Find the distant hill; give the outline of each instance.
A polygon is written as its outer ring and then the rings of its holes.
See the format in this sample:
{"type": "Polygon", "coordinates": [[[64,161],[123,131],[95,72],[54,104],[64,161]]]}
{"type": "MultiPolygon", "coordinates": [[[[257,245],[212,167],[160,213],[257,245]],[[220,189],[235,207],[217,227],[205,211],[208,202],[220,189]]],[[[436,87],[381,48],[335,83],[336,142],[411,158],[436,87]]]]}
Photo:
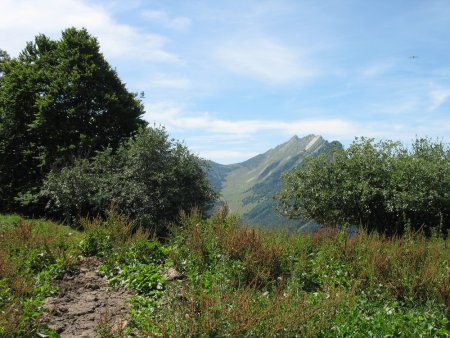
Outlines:
{"type": "Polygon", "coordinates": [[[308,156],[315,156],[324,152],[330,153],[333,148],[342,146],[338,141],[329,142],[317,135],[309,135],[302,138],[295,136],[285,143],[241,163],[225,165],[210,161],[209,179],[213,186],[221,195],[221,200],[229,205],[231,212],[240,214],[244,222],[248,224],[257,225],[268,228],[282,226],[287,226],[291,228],[301,228],[306,231],[316,228],[315,224],[295,220],[290,220],[281,216],[275,209],[276,202],[272,197],[281,190],[281,174],[297,166],[308,156]]]}

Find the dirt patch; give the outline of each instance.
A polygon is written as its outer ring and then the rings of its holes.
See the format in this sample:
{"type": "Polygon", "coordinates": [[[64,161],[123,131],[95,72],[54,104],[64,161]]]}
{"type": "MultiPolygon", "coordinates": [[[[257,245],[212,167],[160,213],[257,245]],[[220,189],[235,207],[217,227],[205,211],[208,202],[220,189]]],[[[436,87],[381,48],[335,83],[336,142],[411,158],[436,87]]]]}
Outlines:
{"type": "Polygon", "coordinates": [[[59,292],[53,297],[47,298],[44,304],[45,308],[49,309],[49,313],[45,319],[49,327],[57,331],[61,337],[95,337],[99,325],[106,325],[114,330],[120,330],[126,326],[128,321],[129,306],[127,301],[132,295],[131,290],[121,289],[113,289],[108,286],[106,280],[98,274],[97,269],[102,263],[100,259],[95,257],[88,257],[83,260],[75,273],[66,275],[55,285],[59,288],[59,292]]]}

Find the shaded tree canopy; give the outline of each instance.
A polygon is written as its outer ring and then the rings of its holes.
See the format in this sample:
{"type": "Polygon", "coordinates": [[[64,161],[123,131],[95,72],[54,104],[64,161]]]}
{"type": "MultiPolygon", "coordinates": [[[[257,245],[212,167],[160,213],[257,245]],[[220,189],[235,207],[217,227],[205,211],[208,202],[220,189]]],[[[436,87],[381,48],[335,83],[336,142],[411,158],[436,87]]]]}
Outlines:
{"type": "Polygon", "coordinates": [[[428,233],[434,228],[446,234],[450,226],[450,147],[440,142],[433,142],[428,139],[417,139],[409,149],[398,142],[386,141],[375,143],[373,139],[359,138],[347,149],[335,152],[332,157],[321,156],[308,158],[300,167],[283,176],[283,189],[277,197],[279,201],[279,210],[285,215],[291,218],[305,218],[314,220],[325,225],[336,225],[347,223],[388,234],[401,234],[409,227],[414,230],[423,229],[428,233]]]}
{"type": "Polygon", "coordinates": [[[37,193],[46,174],[54,167],[61,167],[71,163],[77,157],[88,157],[94,155],[95,151],[108,147],[115,149],[123,139],[131,136],[141,126],[145,124],[141,117],[144,112],[143,106],[136,94],[130,93],[100,52],[98,41],[84,29],[69,28],[63,31],[61,39],[55,41],[43,35],[36,36],[34,42],[29,42],[17,58],[11,58],[3,51],[0,56],[0,211],[17,211],[39,213],[43,206],[37,200],[37,193]]]}

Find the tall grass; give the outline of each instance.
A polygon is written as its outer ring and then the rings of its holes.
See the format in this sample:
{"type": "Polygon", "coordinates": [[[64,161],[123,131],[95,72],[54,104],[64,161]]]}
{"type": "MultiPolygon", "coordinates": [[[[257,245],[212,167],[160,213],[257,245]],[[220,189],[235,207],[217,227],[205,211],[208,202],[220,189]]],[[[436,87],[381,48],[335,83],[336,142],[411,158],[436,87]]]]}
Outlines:
{"type": "Polygon", "coordinates": [[[162,336],[208,337],[324,337],[370,335],[378,336],[393,335],[406,337],[417,336],[446,336],[450,335],[446,306],[450,288],[450,252],[447,241],[441,238],[426,238],[421,234],[411,234],[402,238],[388,238],[378,235],[361,232],[351,238],[345,233],[330,228],[311,235],[290,234],[286,232],[267,232],[241,226],[236,217],[228,216],[223,211],[206,221],[201,219],[199,214],[182,215],[182,226],[174,231],[171,257],[176,267],[187,276],[183,286],[183,296],[170,298],[156,311],[154,332],[162,336]]]}

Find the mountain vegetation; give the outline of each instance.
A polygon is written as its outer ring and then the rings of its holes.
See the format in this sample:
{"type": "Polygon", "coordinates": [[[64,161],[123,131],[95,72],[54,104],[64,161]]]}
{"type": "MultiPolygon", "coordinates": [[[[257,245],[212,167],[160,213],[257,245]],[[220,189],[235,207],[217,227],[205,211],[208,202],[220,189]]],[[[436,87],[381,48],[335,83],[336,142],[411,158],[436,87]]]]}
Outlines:
{"type": "Polygon", "coordinates": [[[290,220],[275,210],[276,202],[273,197],[280,192],[282,184],[281,179],[282,174],[291,170],[303,162],[306,158],[315,157],[321,154],[330,155],[334,148],[341,149],[342,145],[338,142],[327,142],[321,137],[314,134],[301,138],[294,136],[289,141],[241,163],[228,165],[223,165],[210,161],[209,179],[213,186],[221,195],[221,204],[227,203],[231,211],[239,214],[242,218],[243,222],[268,228],[272,227],[287,226],[291,228],[302,228],[309,231],[318,227],[315,222],[304,219],[290,220]]]}
{"type": "Polygon", "coordinates": [[[211,203],[215,196],[205,176],[203,160],[192,154],[184,145],[171,139],[163,128],[148,128],[141,117],[144,112],[142,103],[136,94],[130,93],[100,52],[98,41],[84,29],[69,28],[63,32],[61,40],[55,41],[43,35],[38,35],[33,42],[28,43],[18,58],[10,58],[6,52],[0,53],[0,169],[0,211],[45,216],[65,221],[69,224],[77,225],[80,218],[90,216],[104,216],[111,203],[122,213],[139,220],[140,224],[160,234],[164,231],[166,224],[175,220],[180,209],[188,210],[194,206],[204,209],[211,203]]]}
{"type": "MultiPolygon", "coordinates": [[[[129,314],[118,328],[107,320],[107,314],[97,314],[103,319],[96,324],[98,337],[282,337],[448,337],[450,333],[447,299],[450,292],[448,240],[438,237],[425,238],[421,232],[393,238],[362,231],[350,238],[346,232],[328,228],[313,234],[296,234],[279,231],[270,232],[242,226],[236,216],[228,216],[225,208],[206,220],[198,213],[182,214],[169,239],[163,244],[126,217],[110,211],[105,219],[82,220],[84,231],[80,233],[65,226],[38,220],[24,220],[17,216],[0,216],[0,337],[59,337],[58,333],[44,320],[51,314],[45,304],[46,297],[66,292],[55,288],[55,280],[68,276],[65,280],[77,279],[81,273],[77,267],[87,257],[97,256],[102,263],[99,270],[113,288],[127,288],[133,291],[129,314]]],[[[55,315],[65,316],[62,310],[55,315]]]]}
{"type": "Polygon", "coordinates": [[[306,158],[297,169],[284,174],[283,190],[278,196],[281,211],[292,218],[309,219],[330,226],[353,224],[371,231],[376,231],[390,235],[400,235],[409,230],[417,231],[422,228],[429,236],[433,230],[446,235],[450,227],[450,147],[440,142],[433,142],[428,139],[417,139],[409,149],[398,142],[382,141],[375,143],[374,139],[359,138],[346,149],[335,151],[331,159],[324,155],[306,158]]]}
{"type": "Polygon", "coordinates": [[[114,153],[111,147],[99,152],[89,159],[79,159],[71,166],[64,167],[59,171],[52,171],[45,180],[41,193],[48,199],[48,213],[59,218],[65,219],[67,223],[77,225],[80,217],[106,216],[107,211],[111,205],[119,212],[135,219],[144,227],[159,235],[164,235],[168,224],[176,222],[179,210],[190,210],[194,205],[206,211],[215,199],[216,195],[208,181],[204,169],[204,162],[188,150],[186,146],[170,139],[164,129],[146,127],[139,130],[136,135],[120,145],[114,153]]]}

